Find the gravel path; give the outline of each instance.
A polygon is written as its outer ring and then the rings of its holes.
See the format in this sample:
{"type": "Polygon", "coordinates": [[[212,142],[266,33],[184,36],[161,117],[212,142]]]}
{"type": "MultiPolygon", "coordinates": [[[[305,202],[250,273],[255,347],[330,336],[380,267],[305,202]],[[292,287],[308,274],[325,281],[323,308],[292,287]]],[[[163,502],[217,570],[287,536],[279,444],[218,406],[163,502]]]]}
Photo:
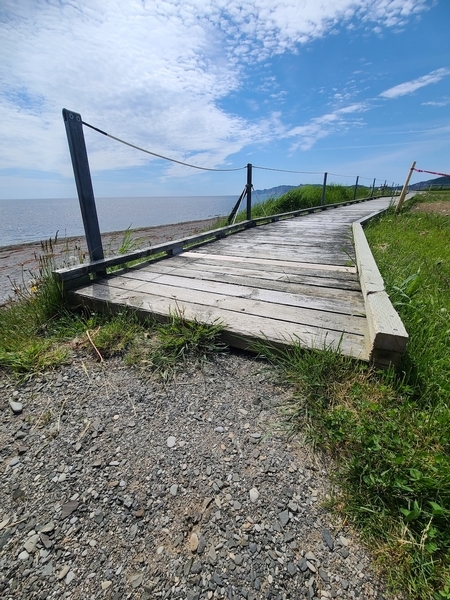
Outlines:
{"type": "Polygon", "coordinates": [[[169,383],[145,376],[142,371],[124,366],[120,359],[111,359],[100,365],[78,350],[71,364],[18,385],[0,375],[1,418],[0,433],[2,472],[0,492],[0,596],[6,600],[57,598],[78,599],[242,599],[385,598],[382,585],[370,569],[370,557],[349,528],[323,508],[329,486],[323,464],[296,441],[287,439],[279,424],[279,407],[289,396],[289,390],[278,385],[269,366],[243,354],[223,354],[201,365],[188,362],[169,383]],[[23,404],[23,412],[14,415],[10,401],[23,404]]]}

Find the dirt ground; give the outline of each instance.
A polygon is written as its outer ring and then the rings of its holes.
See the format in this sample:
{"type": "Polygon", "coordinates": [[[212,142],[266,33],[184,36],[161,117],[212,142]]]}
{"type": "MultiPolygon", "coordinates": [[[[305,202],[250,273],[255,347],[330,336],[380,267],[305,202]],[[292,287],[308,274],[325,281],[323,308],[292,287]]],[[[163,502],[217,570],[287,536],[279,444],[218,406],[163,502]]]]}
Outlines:
{"type": "Polygon", "coordinates": [[[426,212],[438,214],[444,216],[450,216],[450,201],[440,201],[442,202],[437,202],[423,203],[417,204],[412,208],[412,212],[426,212]]]}

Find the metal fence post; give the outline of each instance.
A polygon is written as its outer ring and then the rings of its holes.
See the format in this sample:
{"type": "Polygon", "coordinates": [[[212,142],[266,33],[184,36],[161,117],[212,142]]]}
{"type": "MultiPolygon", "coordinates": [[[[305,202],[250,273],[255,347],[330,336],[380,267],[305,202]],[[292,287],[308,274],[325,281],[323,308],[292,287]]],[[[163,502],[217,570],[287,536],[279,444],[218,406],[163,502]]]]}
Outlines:
{"type": "Polygon", "coordinates": [[[325,171],[324,176],[322,191],[321,202],[321,206],[324,206],[325,204],[325,199],[327,180],[327,171],[326,173],[325,171]]]}
{"type": "Polygon", "coordinates": [[[252,200],[251,196],[252,184],[252,164],[248,163],[250,164],[247,164],[247,175],[246,194],[247,198],[246,213],[246,218],[247,220],[251,220],[251,214],[252,200]]]}
{"type": "MultiPolygon", "coordinates": [[[[104,255],[94,196],[83,130],[81,115],[63,108],[62,112],[65,125],[78,195],[87,244],[91,262],[103,259],[104,255]]],[[[106,273],[99,273],[100,276],[106,273]]]]}
{"type": "Polygon", "coordinates": [[[358,188],[359,176],[357,176],[354,188],[354,193],[353,198],[354,202],[356,200],[357,192],[358,188]]]}

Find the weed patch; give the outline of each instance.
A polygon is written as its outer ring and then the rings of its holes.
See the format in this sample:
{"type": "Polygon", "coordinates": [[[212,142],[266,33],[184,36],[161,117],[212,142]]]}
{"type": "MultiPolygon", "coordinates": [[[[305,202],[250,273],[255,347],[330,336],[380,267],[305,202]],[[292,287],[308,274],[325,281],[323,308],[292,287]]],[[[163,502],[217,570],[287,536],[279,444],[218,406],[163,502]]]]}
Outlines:
{"type": "Polygon", "coordinates": [[[225,350],[225,345],[219,340],[223,328],[220,322],[215,321],[211,324],[203,324],[195,320],[187,320],[181,310],[170,314],[169,321],[165,323],[155,324],[152,332],[143,337],[136,338],[125,359],[126,364],[139,364],[152,371],[156,372],[165,379],[169,378],[178,366],[182,365],[188,357],[193,357],[200,361],[204,360],[211,355],[225,350]]]}

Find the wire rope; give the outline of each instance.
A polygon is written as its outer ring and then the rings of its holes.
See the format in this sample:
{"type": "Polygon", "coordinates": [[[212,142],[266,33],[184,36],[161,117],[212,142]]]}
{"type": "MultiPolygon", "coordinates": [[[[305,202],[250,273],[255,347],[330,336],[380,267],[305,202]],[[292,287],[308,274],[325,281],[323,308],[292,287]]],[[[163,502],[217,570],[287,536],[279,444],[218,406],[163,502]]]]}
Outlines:
{"type": "Polygon", "coordinates": [[[225,172],[238,171],[243,170],[247,168],[246,166],[237,168],[224,169],[220,169],[203,167],[196,165],[177,160],[145,149],[121,139],[106,132],[86,122],[82,121],[82,124],[116,141],[135,149],[161,159],[165,160],[185,166],[205,171],[221,172],[225,172]]]}
{"type": "MultiPolygon", "coordinates": [[[[204,167],[196,165],[165,156],[155,152],[145,149],[106,132],[82,120],[82,124],[91,129],[101,134],[127,146],[155,157],[187,167],[210,172],[232,172],[244,170],[248,167],[227,168],[221,169],[204,167]]],[[[251,165],[253,169],[257,169],[278,172],[302,174],[315,175],[323,175],[323,172],[292,170],[251,165]]],[[[348,175],[343,175],[332,173],[328,173],[329,175],[339,177],[355,177],[348,175]]],[[[369,179],[371,178],[360,176],[359,179],[369,179]]],[[[423,171],[431,173],[430,171],[423,171]]]]}

